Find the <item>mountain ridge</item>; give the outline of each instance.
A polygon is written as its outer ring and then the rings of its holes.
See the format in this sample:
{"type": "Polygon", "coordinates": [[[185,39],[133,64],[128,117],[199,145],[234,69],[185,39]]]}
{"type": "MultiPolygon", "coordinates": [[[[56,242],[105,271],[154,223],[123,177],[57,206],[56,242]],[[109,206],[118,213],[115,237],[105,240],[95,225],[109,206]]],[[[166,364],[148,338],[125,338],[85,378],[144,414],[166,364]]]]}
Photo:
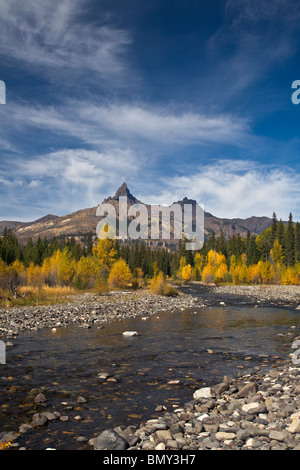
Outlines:
{"type": "MultiPolygon", "coordinates": [[[[49,214],[32,222],[4,221],[0,221],[0,234],[4,232],[5,227],[10,228],[21,242],[25,242],[31,237],[34,241],[38,238],[69,237],[73,236],[79,240],[84,235],[90,232],[96,235],[96,228],[100,218],[96,215],[97,207],[80,210],[64,216],[58,216],[49,214]]],[[[218,237],[222,230],[226,240],[234,234],[239,234],[245,238],[249,230],[251,234],[258,235],[271,226],[272,222],[271,218],[265,216],[261,217],[252,216],[245,219],[237,218],[230,219],[217,217],[208,212],[204,212],[204,227],[206,239],[213,230],[218,237]]],[[[104,199],[102,203],[110,203],[117,209],[120,196],[126,196],[128,206],[135,204],[143,204],[143,203],[132,195],[125,181],[116,192],[114,196],[104,199]]],[[[186,198],[176,202],[180,204],[197,204],[195,200],[186,198]]],[[[147,208],[151,205],[144,204],[147,208]]]]}

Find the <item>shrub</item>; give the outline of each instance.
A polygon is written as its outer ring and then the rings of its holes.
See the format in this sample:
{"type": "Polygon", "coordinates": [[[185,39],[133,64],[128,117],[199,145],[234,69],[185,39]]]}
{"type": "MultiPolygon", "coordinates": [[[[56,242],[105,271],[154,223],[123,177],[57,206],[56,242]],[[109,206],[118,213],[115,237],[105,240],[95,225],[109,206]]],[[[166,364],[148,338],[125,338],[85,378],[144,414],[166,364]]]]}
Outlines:
{"type": "Polygon", "coordinates": [[[164,276],[163,272],[159,272],[159,274],[152,279],[150,287],[151,292],[152,292],[157,295],[170,296],[174,296],[178,295],[178,293],[177,289],[171,286],[165,282],[164,276]]]}

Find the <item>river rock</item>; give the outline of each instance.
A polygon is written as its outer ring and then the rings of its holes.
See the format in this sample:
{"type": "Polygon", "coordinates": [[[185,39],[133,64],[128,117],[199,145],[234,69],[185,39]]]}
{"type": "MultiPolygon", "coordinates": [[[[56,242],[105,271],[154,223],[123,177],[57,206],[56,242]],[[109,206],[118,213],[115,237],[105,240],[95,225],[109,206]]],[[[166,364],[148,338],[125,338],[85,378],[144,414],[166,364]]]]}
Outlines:
{"type": "Polygon", "coordinates": [[[59,417],[58,415],[48,411],[46,412],[41,413],[42,416],[46,417],[48,421],[53,421],[59,419],[60,415],[59,417]]]}
{"type": "Polygon", "coordinates": [[[41,414],[37,413],[33,415],[32,424],[31,422],[32,427],[41,427],[47,424],[48,420],[46,416],[45,416],[41,414]]]}
{"type": "Polygon", "coordinates": [[[211,387],[206,387],[199,389],[194,392],[193,397],[196,400],[204,398],[212,398],[214,397],[214,393],[211,387]]]}
{"type": "Polygon", "coordinates": [[[113,430],[109,429],[104,431],[94,439],[94,450],[126,450],[129,446],[128,442],[121,436],[113,430]]]}
{"type": "Polygon", "coordinates": [[[43,403],[47,402],[47,398],[46,397],[43,393],[39,393],[38,396],[37,394],[34,400],[35,403],[43,403]]]}
{"type": "Polygon", "coordinates": [[[278,431],[274,430],[270,432],[269,437],[272,440],[280,441],[284,441],[285,437],[283,433],[283,432],[278,431]]]}
{"type": "Polygon", "coordinates": [[[219,427],[219,422],[220,424],[219,417],[217,416],[207,416],[209,417],[205,417],[202,421],[203,426],[206,432],[215,433],[218,431],[219,427]]]}
{"type": "Polygon", "coordinates": [[[250,395],[254,395],[258,390],[258,384],[255,382],[254,382],[246,384],[237,394],[237,397],[240,398],[246,398],[250,395]]]}
{"type": "Polygon", "coordinates": [[[253,403],[249,403],[242,406],[242,411],[249,414],[254,414],[265,413],[267,410],[266,406],[260,403],[256,402],[251,402],[253,403]]]}
{"type": "Polygon", "coordinates": [[[83,404],[87,403],[87,400],[83,397],[79,396],[77,399],[77,403],[79,404],[83,404]]]}
{"type": "Polygon", "coordinates": [[[124,335],[122,336],[129,337],[137,336],[140,334],[136,331],[126,331],[122,333],[124,335]]]}
{"type": "Polygon", "coordinates": [[[222,441],[235,439],[236,438],[236,434],[228,432],[224,432],[220,431],[221,432],[216,432],[215,436],[218,441],[222,441]]]}
{"type": "Polygon", "coordinates": [[[170,431],[168,430],[159,430],[154,433],[155,442],[160,443],[162,442],[166,444],[167,442],[172,440],[172,435],[170,431]]]}
{"type": "Polygon", "coordinates": [[[300,418],[295,418],[288,427],[287,430],[291,433],[296,434],[300,433],[300,418]]]}
{"type": "Polygon", "coordinates": [[[213,387],[213,391],[218,395],[220,395],[225,391],[226,391],[230,388],[230,384],[225,382],[222,382],[213,387]]]}

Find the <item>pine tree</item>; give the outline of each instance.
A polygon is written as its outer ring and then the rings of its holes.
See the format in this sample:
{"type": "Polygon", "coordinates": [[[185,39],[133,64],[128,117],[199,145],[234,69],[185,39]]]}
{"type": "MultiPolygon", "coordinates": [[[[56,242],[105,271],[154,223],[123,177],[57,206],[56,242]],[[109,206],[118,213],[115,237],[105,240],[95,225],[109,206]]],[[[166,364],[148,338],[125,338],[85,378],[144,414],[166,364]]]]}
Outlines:
{"type": "Polygon", "coordinates": [[[247,264],[249,266],[257,263],[259,259],[259,254],[257,248],[255,235],[251,235],[249,231],[249,234],[247,234],[246,244],[246,248],[247,264]]]}
{"type": "Polygon", "coordinates": [[[87,256],[91,256],[92,255],[93,243],[93,237],[92,232],[89,232],[87,236],[86,247],[86,252],[87,256]]]}
{"type": "Polygon", "coordinates": [[[283,253],[285,250],[285,227],[283,222],[281,218],[277,225],[277,228],[276,237],[278,240],[283,249],[283,253]]]}
{"type": "Polygon", "coordinates": [[[226,256],[227,253],[226,244],[225,238],[223,230],[222,230],[216,241],[216,250],[217,252],[222,254],[226,256]]]}
{"type": "Polygon", "coordinates": [[[271,231],[270,236],[270,244],[271,248],[272,248],[277,237],[277,217],[275,212],[273,212],[272,221],[271,231]]]}
{"type": "Polygon", "coordinates": [[[298,264],[300,261],[300,223],[298,222],[296,223],[295,232],[295,260],[298,264]]]}
{"type": "Polygon", "coordinates": [[[216,248],[216,243],[215,234],[214,230],[212,230],[209,237],[207,245],[208,253],[211,250],[215,250],[216,248]]]}
{"type": "Polygon", "coordinates": [[[293,266],[295,263],[295,230],[292,218],[292,214],[290,212],[289,217],[289,219],[286,231],[285,242],[285,261],[288,266],[293,266]]]}

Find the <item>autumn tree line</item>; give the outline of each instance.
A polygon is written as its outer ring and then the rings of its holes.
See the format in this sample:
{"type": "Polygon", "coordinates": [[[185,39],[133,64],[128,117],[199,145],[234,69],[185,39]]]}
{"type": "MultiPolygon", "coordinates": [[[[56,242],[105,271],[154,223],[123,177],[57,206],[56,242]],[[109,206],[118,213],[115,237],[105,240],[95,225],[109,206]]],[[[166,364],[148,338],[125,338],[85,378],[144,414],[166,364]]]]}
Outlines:
{"type": "Polygon", "coordinates": [[[142,241],[136,241],[128,244],[109,239],[95,241],[91,232],[81,238],[80,242],[71,237],[63,240],[40,238],[34,242],[30,238],[25,244],[21,244],[11,230],[6,229],[0,238],[0,294],[8,290],[16,297],[20,287],[32,286],[38,288],[45,286],[70,286],[78,290],[92,289],[99,292],[105,292],[109,289],[123,288],[129,284],[135,288],[150,284],[157,293],[173,294],[164,281],[167,277],[176,283],[187,282],[194,280],[207,283],[262,284],[270,283],[283,284],[299,284],[300,268],[300,223],[294,223],[291,213],[287,225],[277,218],[274,212],[271,226],[258,236],[248,233],[246,237],[234,234],[227,241],[222,231],[218,237],[212,230],[201,250],[194,252],[185,250],[185,241],[180,241],[177,251],[164,248],[154,248],[142,241]]]}

